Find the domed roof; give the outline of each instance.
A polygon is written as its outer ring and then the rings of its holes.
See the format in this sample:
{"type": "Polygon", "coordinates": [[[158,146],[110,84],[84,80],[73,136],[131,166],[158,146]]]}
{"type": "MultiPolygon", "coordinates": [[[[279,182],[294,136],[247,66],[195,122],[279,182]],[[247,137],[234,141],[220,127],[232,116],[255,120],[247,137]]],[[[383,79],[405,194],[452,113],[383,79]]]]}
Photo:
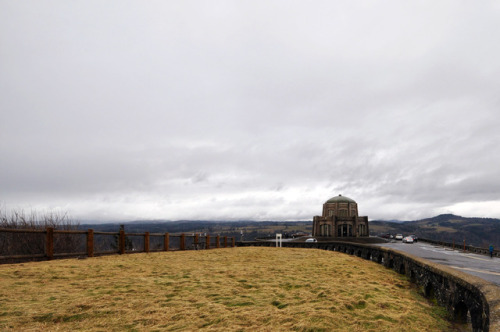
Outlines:
{"type": "Polygon", "coordinates": [[[345,196],[339,195],[331,198],[327,201],[324,203],[337,203],[341,202],[346,203],[357,203],[352,199],[345,196]]]}

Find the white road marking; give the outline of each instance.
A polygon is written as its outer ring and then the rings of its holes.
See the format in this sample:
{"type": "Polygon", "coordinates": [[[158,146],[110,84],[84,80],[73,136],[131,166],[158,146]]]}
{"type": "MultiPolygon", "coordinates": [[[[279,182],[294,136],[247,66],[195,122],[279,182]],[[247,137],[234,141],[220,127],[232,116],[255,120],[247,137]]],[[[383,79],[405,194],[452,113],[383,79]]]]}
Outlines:
{"type": "Polygon", "coordinates": [[[476,254],[470,253],[466,253],[455,250],[448,249],[444,248],[434,247],[432,248],[421,246],[422,249],[448,255],[456,255],[469,258],[490,262],[492,258],[484,258],[476,254]],[[442,251],[445,250],[447,251],[442,251]]]}
{"type": "Polygon", "coordinates": [[[469,268],[453,266],[454,265],[449,265],[450,267],[461,270],[465,270],[475,272],[494,275],[500,276],[500,274],[499,272],[495,272],[482,270],[469,268]]]}
{"type": "Polygon", "coordinates": [[[492,260],[492,258],[486,258],[478,257],[470,255],[465,256],[468,258],[471,258],[484,261],[491,262],[492,260]]]}

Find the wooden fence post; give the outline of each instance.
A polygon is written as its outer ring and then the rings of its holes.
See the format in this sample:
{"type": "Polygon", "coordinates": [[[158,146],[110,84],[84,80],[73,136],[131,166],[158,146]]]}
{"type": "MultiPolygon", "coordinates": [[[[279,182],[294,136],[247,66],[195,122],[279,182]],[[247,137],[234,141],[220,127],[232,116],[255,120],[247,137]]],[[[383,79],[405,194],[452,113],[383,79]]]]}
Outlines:
{"type": "Polygon", "coordinates": [[[224,236],[224,248],[227,248],[228,247],[227,236],[224,236]]]}
{"type": "Polygon", "coordinates": [[[125,232],[122,228],[119,233],[119,254],[124,254],[125,252],[125,232]]]}
{"type": "Polygon", "coordinates": [[[87,256],[90,257],[94,257],[94,233],[93,229],[88,229],[87,236],[87,256]]]}
{"type": "Polygon", "coordinates": [[[232,247],[235,247],[235,237],[232,237],[232,247]]]}
{"type": "Polygon", "coordinates": [[[168,251],[169,249],[169,234],[167,231],[164,236],[164,251],[168,251]]]}
{"type": "Polygon", "coordinates": [[[217,235],[216,238],[216,248],[220,248],[220,235],[217,235]]]}
{"type": "Polygon", "coordinates": [[[180,235],[180,250],[185,250],[185,235],[184,233],[180,235]]]}
{"type": "Polygon", "coordinates": [[[194,239],[194,249],[197,250],[199,245],[199,235],[197,234],[195,234],[194,239]]]}
{"type": "Polygon", "coordinates": [[[150,249],[149,247],[150,241],[150,235],[149,237],[150,233],[149,232],[145,232],[144,237],[144,251],[147,253],[149,253],[150,249]]]}
{"type": "Polygon", "coordinates": [[[210,235],[207,234],[205,239],[206,241],[206,249],[210,249],[210,235]]]}
{"type": "Polygon", "coordinates": [[[49,261],[53,259],[54,251],[54,228],[52,227],[48,227],[46,230],[46,255],[49,261]]]}

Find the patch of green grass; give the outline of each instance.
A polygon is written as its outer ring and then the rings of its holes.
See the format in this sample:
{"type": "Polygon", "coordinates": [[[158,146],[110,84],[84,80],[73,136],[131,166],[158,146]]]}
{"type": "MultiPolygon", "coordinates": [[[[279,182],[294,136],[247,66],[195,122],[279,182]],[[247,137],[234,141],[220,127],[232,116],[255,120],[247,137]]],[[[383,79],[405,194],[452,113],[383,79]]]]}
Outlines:
{"type": "Polygon", "coordinates": [[[381,314],[379,314],[374,317],[375,320],[379,320],[379,319],[387,321],[393,323],[398,322],[395,319],[381,314]]]}
{"type": "Polygon", "coordinates": [[[34,320],[37,322],[53,322],[54,313],[48,313],[47,314],[39,315],[33,317],[33,321],[34,320]]]}
{"type": "Polygon", "coordinates": [[[217,319],[210,320],[210,321],[205,323],[200,326],[201,328],[208,327],[212,325],[216,325],[220,323],[222,320],[221,318],[217,318],[217,319]]]}
{"type": "Polygon", "coordinates": [[[367,303],[365,301],[361,300],[359,301],[352,306],[356,309],[365,309],[367,305],[367,303]]]}
{"type": "Polygon", "coordinates": [[[81,314],[68,315],[62,316],[58,318],[64,322],[81,321],[89,317],[89,315],[85,313],[79,313],[81,314]]]}
{"type": "Polygon", "coordinates": [[[287,307],[288,305],[289,304],[285,304],[280,302],[276,300],[274,301],[272,301],[271,304],[279,309],[282,309],[287,307]]]}
{"type": "Polygon", "coordinates": [[[224,304],[228,307],[240,307],[251,306],[255,304],[252,302],[237,302],[235,303],[226,303],[224,304]]]}

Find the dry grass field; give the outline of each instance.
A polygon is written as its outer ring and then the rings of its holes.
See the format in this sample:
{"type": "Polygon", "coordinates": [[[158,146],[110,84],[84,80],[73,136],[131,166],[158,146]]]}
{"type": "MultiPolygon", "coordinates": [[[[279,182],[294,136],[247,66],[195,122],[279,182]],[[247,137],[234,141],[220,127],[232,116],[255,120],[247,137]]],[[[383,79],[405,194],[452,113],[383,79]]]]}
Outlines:
{"type": "Polygon", "coordinates": [[[313,249],[269,248],[230,248],[204,251],[186,251],[99,257],[81,260],[71,259],[0,266],[0,331],[67,331],[74,330],[97,331],[194,331],[203,330],[238,331],[449,331],[451,326],[445,319],[444,309],[434,306],[420,296],[404,277],[375,263],[340,253],[313,249]]]}

